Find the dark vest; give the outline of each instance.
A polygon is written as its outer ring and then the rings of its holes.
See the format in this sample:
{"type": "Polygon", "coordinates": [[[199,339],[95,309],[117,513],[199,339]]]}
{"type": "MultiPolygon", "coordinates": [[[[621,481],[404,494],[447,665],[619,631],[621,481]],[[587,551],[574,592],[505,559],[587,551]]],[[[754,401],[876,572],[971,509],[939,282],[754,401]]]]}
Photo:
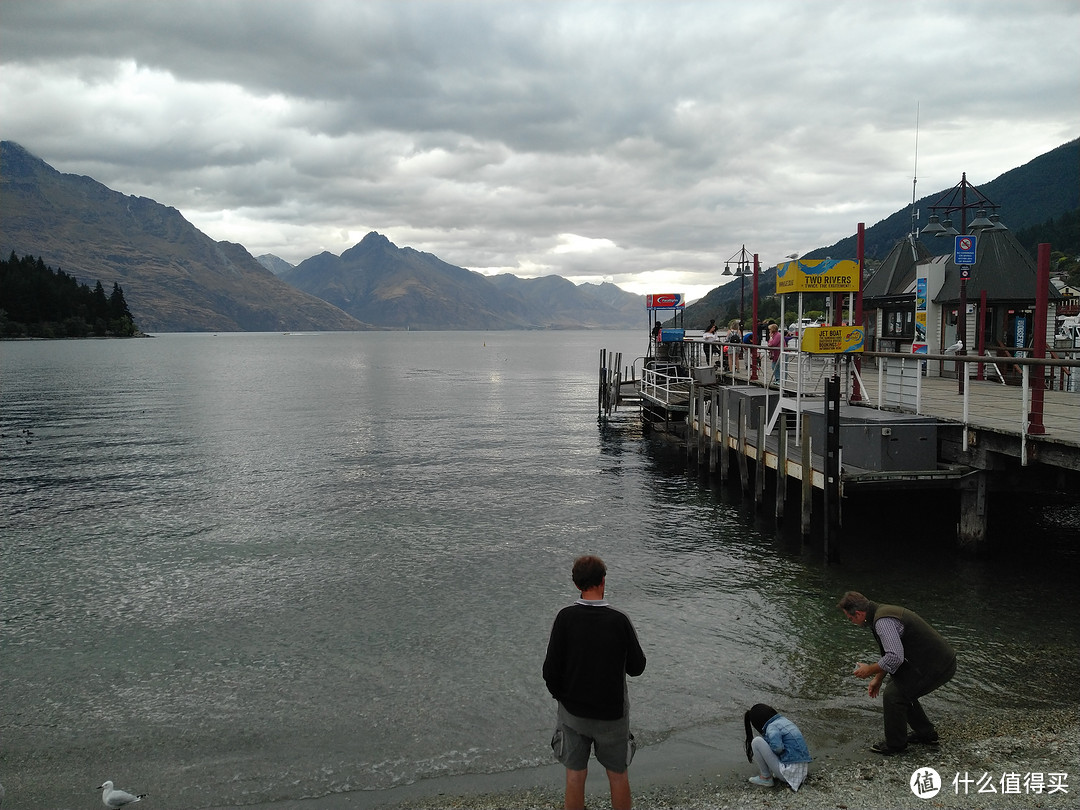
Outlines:
{"type": "Polygon", "coordinates": [[[908,679],[919,680],[936,675],[955,665],[956,655],[950,644],[933,628],[917,614],[902,607],[871,602],[867,620],[883,655],[884,648],[874,625],[875,620],[882,618],[893,618],[899,620],[904,628],[902,638],[905,660],[893,676],[900,680],[908,679]]]}

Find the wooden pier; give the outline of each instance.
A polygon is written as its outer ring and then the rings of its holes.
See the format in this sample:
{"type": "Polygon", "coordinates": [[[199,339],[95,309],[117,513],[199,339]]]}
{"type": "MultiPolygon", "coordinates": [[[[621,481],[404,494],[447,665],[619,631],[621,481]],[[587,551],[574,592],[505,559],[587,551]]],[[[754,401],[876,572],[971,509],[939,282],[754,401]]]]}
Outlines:
{"type": "Polygon", "coordinates": [[[822,529],[827,557],[830,536],[841,531],[841,502],[870,492],[947,490],[957,494],[960,514],[956,539],[961,547],[977,551],[986,541],[990,498],[997,492],[1080,492],[1080,392],[1073,381],[1080,375],[1080,360],[1011,360],[1022,373],[1023,385],[1004,385],[999,377],[980,380],[974,357],[962,362],[970,366],[963,393],[955,377],[923,376],[925,363],[960,363],[955,356],[920,356],[866,353],[856,363],[840,358],[822,384],[797,397],[765,383],[767,372],[744,363],[741,372],[722,373],[714,383],[689,382],[683,423],[662,425],[663,432],[685,444],[688,462],[725,481],[734,478],[759,511],[766,509],[766,492],[774,492],[773,511],[778,522],[786,519],[788,490],[800,492],[799,513],[802,534],[808,537],[815,520],[822,529]],[[1066,390],[1035,390],[1028,379],[1060,381],[1066,390]]]}

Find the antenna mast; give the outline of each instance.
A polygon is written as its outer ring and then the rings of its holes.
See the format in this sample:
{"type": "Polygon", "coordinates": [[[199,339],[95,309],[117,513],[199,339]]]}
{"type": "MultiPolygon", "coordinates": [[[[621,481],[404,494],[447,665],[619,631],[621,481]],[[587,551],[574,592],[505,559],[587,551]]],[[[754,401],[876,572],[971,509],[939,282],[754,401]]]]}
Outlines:
{"type": "Polygon", "coordinates": [[[919,113],[920,113],[919,103],[917,101],[916,118],[915,143],[915,148],[913,176],[912,215],[911,233],[912,241],[918,236],[918,229],[917,225],[919,213],[915,207],[916,203],[917,168],[918,154],[919,113]]]}

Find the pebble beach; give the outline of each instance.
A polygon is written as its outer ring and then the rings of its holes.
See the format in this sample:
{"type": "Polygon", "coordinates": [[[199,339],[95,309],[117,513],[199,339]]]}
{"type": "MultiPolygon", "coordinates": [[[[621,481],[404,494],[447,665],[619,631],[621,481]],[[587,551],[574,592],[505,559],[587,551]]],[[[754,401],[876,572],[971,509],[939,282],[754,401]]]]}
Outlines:
{"type": "MultiPolygon", "coordinates": [[[[686,769],[670,762],[660,767],[635,760],[631,773],[635,808],[673,810],[779,810],[786,807],[807,810],[852,810],[890,808],[1075,808],[1080,787],[1080,720],[1075,706],[1052,712],[1000,712],[984,717],[975,713],[941,718],[938,724],[942,739],[937,746],[910,746],[903,754],[885,757],[872,753],[862,741],[846,740],[838,727],[819,735],[810,777],[797,794],[781,784],[768,789],[751,785],[745,780],[756,772],[752,765],[729,758],[709,771],[706,762],[687,763],[686,769]],[[940,788],[933,797],[916,795],[910,785],[914,772],[923,773],[932,767],[940,776],[940,788]],[[1029,773],[1043,775],[1043,791],[1036,792],[1023,784],[1029,773]],[[1058,789],[1050,789],[1051,773],[1067,774],[1056,778],[1058,789]]],[[[394,808],[482,810],[535,810],[563,807],[559,770],[545,769],[551,784],[529,784],[535,777],[524,777],[516,787],[479,793],[447,791],[429,795],[412,795],[408,800],[385,806],[394,808]]],[[[594,763],[590,770],[588,800],[590,810],[610,808],[603,771],[594,763]]],[[[648,749],[638,754],[639,760],[648,758],[648,749]]],[[[859,728],[860,733],[878,730],[859,728]]]]}

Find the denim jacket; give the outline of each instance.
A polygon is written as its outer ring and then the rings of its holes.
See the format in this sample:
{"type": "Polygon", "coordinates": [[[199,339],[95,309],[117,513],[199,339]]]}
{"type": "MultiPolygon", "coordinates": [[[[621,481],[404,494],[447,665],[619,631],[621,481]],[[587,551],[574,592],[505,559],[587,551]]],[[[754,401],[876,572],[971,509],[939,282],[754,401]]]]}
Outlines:
{"type": "Polygon", "coordinates": [[[763,736],[773,752],[777,754],[781,762],[788,763],[810,762],[812,758],[809,754],[807,745],[801,732],[795,724],[782,715],[778,714],[764,724],[763,736]]]}

